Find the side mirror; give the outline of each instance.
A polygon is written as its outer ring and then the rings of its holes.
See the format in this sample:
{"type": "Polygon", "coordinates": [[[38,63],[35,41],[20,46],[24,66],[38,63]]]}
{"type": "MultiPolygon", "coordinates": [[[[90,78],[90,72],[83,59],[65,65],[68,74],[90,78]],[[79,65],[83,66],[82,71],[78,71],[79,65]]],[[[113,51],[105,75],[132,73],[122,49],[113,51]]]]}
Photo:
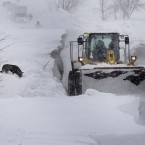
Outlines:
{"type": "Polygon", "coordinates": [[[83,43],[83,39],[84,38],[80,37],[77,39],[78,45],[82,45],[83,43]]]}
{"type": "Polygon", "coordinates": [[[129,37],[125,37],[125,44],[129,44],[129,37]]]}

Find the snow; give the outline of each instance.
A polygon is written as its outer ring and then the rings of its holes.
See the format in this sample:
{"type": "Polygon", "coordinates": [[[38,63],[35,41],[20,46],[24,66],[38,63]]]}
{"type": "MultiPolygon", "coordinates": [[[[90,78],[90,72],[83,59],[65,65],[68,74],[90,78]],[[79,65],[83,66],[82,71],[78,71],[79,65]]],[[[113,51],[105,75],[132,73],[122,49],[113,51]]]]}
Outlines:
{"type": "MultiPolygon", "coordinates": [[[[2,34],[0,37],[6,36],[6,39],[0,43],[1,48],[8,46],[0,52],[1,68],[4,63],[18,65],[24,73],[23,77],[20,78],[16,75],[1,73],[0,96],[0,144],[5,145],[84,145],[88,144],[103,145],[110,144],[115,145],[119,144],[144,145],[144,137],[145,133],[144,120],[145,116],[144,109],[145,102],[143,97],[138,97],[131,95],[118,96],[114,94],[96,91],[98,90],[89,89],[83,94],[79,96],[68,97],[65,91],[64,87],[60,81],[53,77],[53,73],[52,69],[54,64],[54,60],[51,56],[50,53],[60,45],[61,36],[66,33],[67,35],[66,45],[61,55],[65,63],[66,62],[64,70],[66,72],[70,69],[69,52],[69,40],[75,40],[81,34],[88,31],[97,31],[98,29],[101,31],[115,31],[129,34],[132,45],[132,52],[141,56],[138,60],[137,64],[144,64],[144,46],[145,42],[144,37],[144,19],[135,19],[136,17],[129,21],[119,21],[113,22],[111,21],[103,22],[95,20],[96,11],[95,7],[96,1],[93,0],[85,2],[77,9],[71,14],[61,10],[55,11],[47,9],[47,1],[25,1],[21,0],[21,4],[28,5],[29,9],[34,15],[34,19],[29,24],[15,23],[9,17],[6,10],[1,6],[0,23],[0,31],[2,34]],[[38,29],[34,27],[35,23],[38,18],[41,20],[42,28],[38,29]]],[[[67,78],[66,73],[63,79],[67,78]]]]}
{"type": "Polygon", "coordinates": [[[2,45],[5,46],[5,44],[11,45],[2,51],[4,52],[0,54],[2,55],[2,61],[4,61],[5,62],[1,64],[9,63],[7,64],[15,64],[19,66],[22,70],[24,72],[23,77],[21,80],[18,76],[9,75],[5,74],[1,74],[2,78],[2,82],[1,85],[5,87],[1,87],[1,95],[3,96],[5,94],[10,95],[31,96],[48,96],[49,89],[51,90],[50,95],[54,95],[55,96],[56,89],[61,90],[59,93],[63,95],[64,93],[63,89],[61,89],[61,84],[57,83],[53,78],[52,69],[54,61],[52,60],[50,55],[51,51],[55,49],[59,44],[59,40],[61,36],[64,32],[63,30],[53,30],[41,29],[43,30],[37,29],[17,29],[13,28],[13,30],[7,30],[7,33],[8,37],[2,45]],[[51,86],[49,83],[47,82],[51,82],[51,86]],[[46,72],[51,72],[49,73],[46,72]]]}
{"type": "Polygon", "coordinates": [[[135,123],[132,115],[124,114],[118,107],[124,108],[123,106],[130,103],[134,102],[138,102],[138,98],[130,96],[125,96],[122,98],[114,96],[116,95],[102,93],[89,89],[85,95],[70,98],[66,96],[58,97],[40,97],[32,98],[20,97],[4,99],[0,100],[1,111],[0,112],[1,117],[0,130],[0,140],[2,144],[10,145],[13,144],[44,144],[42,145],[51,144],[88,144],[94,142],[91,137],[94,136],[112,134],[119,135],[138,134],[144,133],[144,127],[136,124],[135,123]]]}

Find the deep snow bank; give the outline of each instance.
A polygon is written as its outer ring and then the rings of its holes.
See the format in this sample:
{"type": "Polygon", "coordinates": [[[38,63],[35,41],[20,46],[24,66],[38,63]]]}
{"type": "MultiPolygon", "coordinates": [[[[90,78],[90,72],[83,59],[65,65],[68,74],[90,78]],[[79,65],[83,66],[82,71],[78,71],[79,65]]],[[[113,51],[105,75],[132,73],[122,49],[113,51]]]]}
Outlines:
{"type": "Polygon", "coordinates": [[[67,34],[63,34],[61,37],[61,39],[60,43],[62,43],[56,48],[58,49],[53,50],[51,53],[51,57],[55,59],[54,65],[53,68],[53,72],[54,78],[55,76],[58,80],[62,81],[63,76],[64,72],[64,68],[62,59],[61,55],[60,55],[62,50],[63,50],[65,46],[65,41],[67,40],[65,40],[67,36],[65,35],[67,34]]]}
{"type": "Polygon", "coordinates": [[[9,29],[3,29],[8,37],[2,44],[1,46],[3,47],[6,45],[12,44],[9,47],[4,50],[1,54],[1,61],[5,61],[1,64],[1,66],[6,63],[18,65],[22,70],[24,73],[23,77],[21,79],[14,75],[8,74],[1,74],[2,78],[2,82],[1,83],[2,87],[0,88],[1,92],[1,96],[15,96],[17,95],[29,97],[32,96],[55,96],[55,93],[60,95],[64,95],[64,91],[61,84],[56,81],[53,77],[52,66],[53,68],[54,61],[51,57],[50,53],[53,50],[60,44],[60,40],[61,36],[64,32],[63,30],[58,30],[60,29],[55,30],[41,29],[24,29],[16,28],[11,26],[9,29]]]}

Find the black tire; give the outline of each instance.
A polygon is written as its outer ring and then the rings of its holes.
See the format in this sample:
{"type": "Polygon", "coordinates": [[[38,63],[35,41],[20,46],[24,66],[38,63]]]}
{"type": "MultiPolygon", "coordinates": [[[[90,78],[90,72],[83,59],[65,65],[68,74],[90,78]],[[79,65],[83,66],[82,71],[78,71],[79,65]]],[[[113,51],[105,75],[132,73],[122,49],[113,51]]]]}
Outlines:
{"type": "Polygon", "coordinates": [[[72,72],[72,71],[69,72],[68,83],[68,95],[71,96],[81,95],[82,93],[82,77],[80,72],[76,71],[72,72]]]}
{"type": "Polygon", "coordinates": [[[76,72],[75,75],[75,85],[76,95],[81,95],[82,93],[82,76],[80,72],[76,72]]]}
{"type": "Polygon", "coordinates": [[[75,96],[75,86],[74,75],[72,71],[69,72],[68,81],[68,95],[71,96],[75,96]]]}

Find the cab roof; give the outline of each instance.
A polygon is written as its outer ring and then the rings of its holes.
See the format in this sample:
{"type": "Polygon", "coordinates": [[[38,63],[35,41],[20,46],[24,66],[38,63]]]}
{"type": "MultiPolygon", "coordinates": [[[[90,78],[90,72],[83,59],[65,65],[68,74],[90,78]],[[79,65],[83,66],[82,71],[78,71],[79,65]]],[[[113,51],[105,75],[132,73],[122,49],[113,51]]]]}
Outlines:
{"type": "Polygon", "coordinates": [[[85,32],[84,34],[90,35],[91,34],[118,34],[119,36],[119,33],[117,32],[95,32],[97,33],[91,32],[85,32]]]}

